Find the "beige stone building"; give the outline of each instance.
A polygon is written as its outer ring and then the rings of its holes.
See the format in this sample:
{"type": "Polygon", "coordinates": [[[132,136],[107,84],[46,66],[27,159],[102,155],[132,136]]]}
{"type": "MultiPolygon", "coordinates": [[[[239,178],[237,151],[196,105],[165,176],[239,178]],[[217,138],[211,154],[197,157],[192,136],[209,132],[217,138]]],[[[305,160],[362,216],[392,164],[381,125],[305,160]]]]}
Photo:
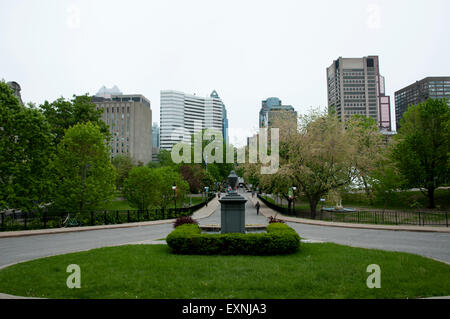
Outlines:
{"type": "Polygon", "coordinates": [[[136,163],[141,162],[145,165],[152,160],[152,114],[150,101],[140,94],[124,95],[115,87],[109,90],[103,87],[92,99],[99,109],[103,109],[102,120],[109,126],[112,137],[110,144],[111,158],[120,154],[128,154],[136,163]]]}

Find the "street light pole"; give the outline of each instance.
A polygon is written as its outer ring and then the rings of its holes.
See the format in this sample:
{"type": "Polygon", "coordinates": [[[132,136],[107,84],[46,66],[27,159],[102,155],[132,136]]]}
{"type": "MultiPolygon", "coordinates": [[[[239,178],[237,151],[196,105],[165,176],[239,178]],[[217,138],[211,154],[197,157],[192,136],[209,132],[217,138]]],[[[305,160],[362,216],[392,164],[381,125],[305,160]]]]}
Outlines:
{"type": "Polygon", "coordinates": [[[174,192],[174,206],[176,210],[176,183],[174,183],[172,187],[172,188],[174,192]]]}
{"type": "Polygon", "coordinates": [[[294,186],[292,187],[293,191],[293,210],[294,214],[296,214],[295,207],[295,193],[297,188],[294,186]]]}

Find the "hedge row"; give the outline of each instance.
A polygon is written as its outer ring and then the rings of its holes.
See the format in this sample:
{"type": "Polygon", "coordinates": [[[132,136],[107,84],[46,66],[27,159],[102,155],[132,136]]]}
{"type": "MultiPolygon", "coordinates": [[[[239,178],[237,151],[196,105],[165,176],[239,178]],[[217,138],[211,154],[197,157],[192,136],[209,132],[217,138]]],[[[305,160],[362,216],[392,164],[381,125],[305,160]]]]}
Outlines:
{"type": "Polygon", "coordinates": [[[267,225],[267,233],[251,233],[243,234],[239,233],[217,234],[208,234],[202,233],[200,227],[194,224],[185,224],[178,227],[168,235],[166,239],[167,243],[174,253],[181,254],[204,255],[275,255],[295,253],[298,249],[300,244],[300,237],[293,229],[284,224],[278,223],[267,225]]]}

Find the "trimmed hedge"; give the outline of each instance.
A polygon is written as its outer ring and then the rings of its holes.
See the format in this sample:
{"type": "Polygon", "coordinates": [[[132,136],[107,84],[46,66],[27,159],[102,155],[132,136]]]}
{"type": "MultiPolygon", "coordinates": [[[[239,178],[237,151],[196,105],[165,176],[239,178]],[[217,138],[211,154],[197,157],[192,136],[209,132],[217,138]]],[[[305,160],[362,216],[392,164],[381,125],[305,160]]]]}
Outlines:
{"type": "Polygon", "coordinates": [[[300,237],[293,229],[284,224],[278,223],[267,225],[267,233],[251,233],[243,234],[239,233],[217,234],[208,234],[202,233],[200,227],[194,224],[187,224],[179,226],[168,235],[166,239],[168,245],[174,253],[179,254],[204,255],[275,255],[295,253],[298,249],[300,244],[300,237]]]}

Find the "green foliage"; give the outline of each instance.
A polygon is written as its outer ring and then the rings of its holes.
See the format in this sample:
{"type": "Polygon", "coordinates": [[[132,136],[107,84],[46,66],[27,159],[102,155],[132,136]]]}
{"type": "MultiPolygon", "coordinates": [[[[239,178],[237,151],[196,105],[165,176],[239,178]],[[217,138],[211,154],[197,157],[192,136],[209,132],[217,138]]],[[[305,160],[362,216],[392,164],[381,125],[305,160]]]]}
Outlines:
{"type": "Polygon", "coordinates": [[[54,149],[52,142],[53,138],[50,127],[45,118],[39,110],[25,106],[20,103],[6,83],[0,81],[0,208],[29,209],[34,208],[48,200],[48,196],[51,188],[51,182],[48,177],[48,165],[54,149]]]}
{"type": "Polygon", "coordinates": [[[127,179],[130,171],[134,166],[131,157],[130,157],[126,155],[117,155],[112,159],[111,164],[115,167],[116,171],[116,187],[117,189],[121,189],[123,188],[125,179],[127,179]]]}
{"type": "Polygon", "coordinates": [[[183,178],[176,168],[168,166],[168,167],[155,168],[156,174],[158,174],[159,182],[157,186],[160,190],[162,196],[160,198],[160,206],[164,208],[168,206],[170,202],[174,200],[174,192],[172,188],[175,183],[176,187],[176,195],[175,195],[177,203],[183,202],[185,196],[189,191],[189,185],[183,178]]]}
{"type": "Polygon", "coordinates": [[[140,167],[133,167],[129,173],[129,177],[124,182],[124,189],[123,193],[132,207],[142,210],[147,209],[152,203],[154,207],[159,203],[162,196],[161,190],[160,177],[158,170],[149,168],[145,166],[140,167]]]}
{"type": "Polygon", "coordinates": [[[109,139],[109,129],[105,122],[101,120],[103,110],[97,110],[95,104],[91,102],[91,97],[87,95],[78,96],[74,95],[72,100],[67,100],[62,97],[50,103],[46,100],[40,107],[51,126],[53,134],[55,135],[55,144],[59,143],[65,134],[65,130],[79,123],[93,122],[98,126],[103,134],[109,139]]]}
{"type": "Polygon", "coordinates": [[[174,202],[174,191],[172,188],[175,183],[176,191],[175,195],[178,206],[176,207],[181,207],[185,196],[189,191],[189,184],[183,178],[175,166],[168,166],[152,168],[145,166],[133,168],[130,172],[128,177],[124,182],[124,195],[128,200],[132,206],[141,209],[146,209],[150,206],[166,208],[170,204],[174,202]]]}
{"type": "Polygon", "coordinates": [[[450,110],[446,99],[438,100],[430,99],[423,103],[409,107],[408,111],[404,113],[401,122],[401,126],[397,135],[394,139],[393,148],[393,158],[400,172],[403,176],[406,182],[405,186],[410,188],[415,187],[426,188],[429,201],[429,207],[434,209],[434,190],[441,185],[448,183],[448,179],[450,175],[450,110]]]}
{"type": "Polygon", "coordinates": [[[103,202],[112,198],[115,188],[115,171],[110,161],[108,147],[104,144],[105,137],[98,126],[90,122],[78,124],[66,130],[64,137],[58,145],[57,153],[52,165],[55,173],[55,182],[56,186],[54,194],[55,205],[57,208],[74,211],[82,211],[88,209],[95,209],[100,206],[103,202]]]}
{"type": "Polygon", "coordinates": [[[267,233],[242,234],[238,233],[222,234],[202,234],[199,226],[194,224],[188,224],[179,226],[167,236],[166,240],[170,248],[177,254],[221,255],[268,255],[291,254],[298,250],[300,243],[300,238],[294,230],[285,224],[278,223],[276,224],[271,224],[267,226],[267,233]]]}

